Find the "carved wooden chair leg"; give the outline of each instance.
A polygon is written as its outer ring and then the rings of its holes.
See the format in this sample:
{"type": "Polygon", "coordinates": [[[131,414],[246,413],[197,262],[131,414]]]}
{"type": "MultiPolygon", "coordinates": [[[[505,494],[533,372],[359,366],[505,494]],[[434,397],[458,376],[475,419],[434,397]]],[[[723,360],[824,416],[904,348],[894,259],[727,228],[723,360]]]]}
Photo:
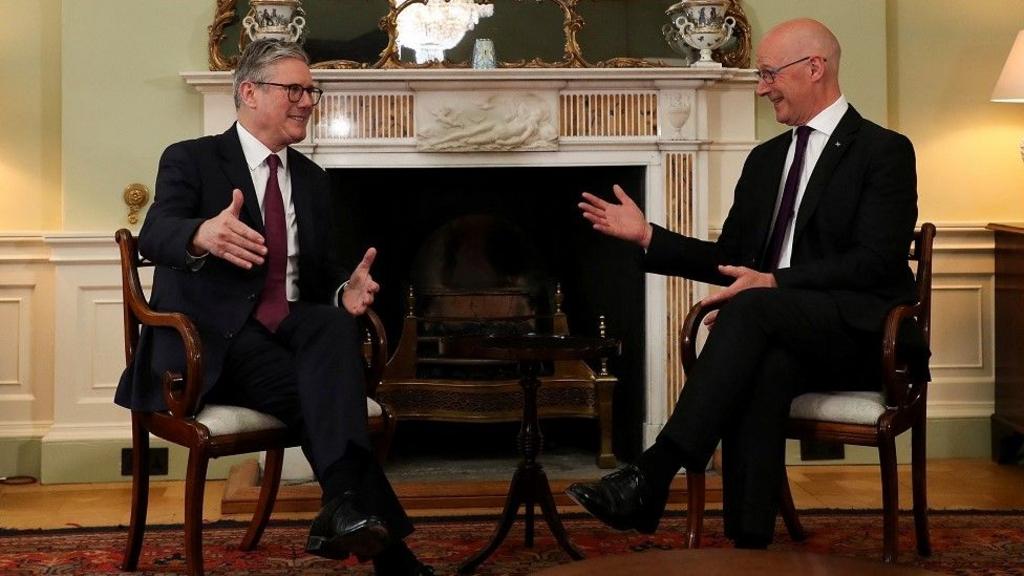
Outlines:
{"type": "Polygon", "coordinates": [[[256,548],[270,518],[280,484],[284,455],[284,448],[266,450],[266,455],[259,497],[254,513],[239,549],[245,551],[250,551],[256,548]]]}
{"type": "Polygon", "coordinates": [[[207,453],[203,448],[194,448],[189,451],[188,468],[186,478],[184,528],[185,536],[185,552],[186,562],[190,576],[204,576],[202,549],[202,520],[205,483],[209,460],[207,453]]]}
{"type": "Polygon", "coordinates": [[[688,500],[687,519],[687,537],[686,544],[687,548],[700,548],[703,517],[705,505],[705,475],[704,471],[696,472],[686,471],[688,500]]]}
{"type": "Polygon", "coordinates": [[[879,452],[881,468],[883,511],[883,561],[887,563],[895,563],[898,555],[898,482],[895,445],[893,437],[886,437],[879,442],[879,452]]]}
{"type": "Polygon", "coordinates": [[[131,514],[125,551],[121,566],[122,571],[136,571],[147,521],[149,486],[149,433],[143,424],[140,416],[133,413],[132,418],[132,474],[133,478],[131,504],[131,514]]]}
{"type": "Polygon", "coordinates": [[[926,437],[925,433],[926,421],[922,416],[912,427],[912,474],[913,506],[917,547],[918,553],[923,556],[930,556],[931,550],[928,526],[927,511],[926,470],[926,437]]]}
{"type": "Polygon", "coordinates": [[[781,488],[780,511],[789,534],[792,540],[799,542],[805,540],[807,535],[801,523],[797,512],[795,508],[790,485],[788,478],[788,474],[784,468],[781,488]]]}

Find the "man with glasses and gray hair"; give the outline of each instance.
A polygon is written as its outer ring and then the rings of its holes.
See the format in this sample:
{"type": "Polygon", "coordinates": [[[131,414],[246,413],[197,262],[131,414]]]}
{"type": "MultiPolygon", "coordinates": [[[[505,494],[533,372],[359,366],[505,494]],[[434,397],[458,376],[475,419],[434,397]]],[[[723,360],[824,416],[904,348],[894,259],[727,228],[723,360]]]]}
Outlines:
{"type": "MultiPolygon", "coordinates": [[[[305,139],[309,118],[322,93],[312,80],[306,54],[298,45],[275,40],[256,40],[244,49],[234,75],[234,97],[238,121],[223,134],[176,143],[167,148],[160,161],[155,197],[139,236],[140,254],[156,264],[151,303],[157,310],[183,312],[197,324],[204,348],[204,402],[244,406],[271,415],[301,434],[303,449],[324,492],[323,507],[311,526],[306,551],[329,558],[373,558],[375,573],[389,575],[431,575],[434,571],[421,563],[402,541],[413,528],[380,467],[371,455],[359,336],[355,318],[367,310],[379,288],[369,272],[377,251],[371,247],[351,273],[340,267],[334,234],[327,172],[290,146],[305,139]]],[[[175,334],[158,329],[143,333],[135,364],[124,372],[115,397],[117,404],[139,410],[164,410],[159,374],[184,371],[182,346],[175,334]]]]}
{"type": "Polygon", "coordinates": [[[616,185],[613,201],[585,193],[579,208],[595,230],[642,246],[646,270],[725,286],[703,303],[723,303],[716,317],[713,311],[704,322],[713,327],[671,415],[655,442],[636,462],[593,483],[574,484],[567,491],[570,497],[611,527],[653,533],[664,510],[671,480],[680,468],[703,471],[720,440],[723,448],[723,495],[725,534],[739,547],[764,548],[772,541],[785,462],[785,426],[793,396],[824,386],[830,389],[876,389],[884,316],[893,305],[914,301],[914,278],[906,259],[917,219],[916,167],[913,147],[908,138],[863,119],[841,94],[838,77],[841,51],[836,37],[822,24],[806,18],[782,23],[765,34],[757,53],[759,81],[755,92],[772,103],[777,121],[794,128],[752,149],[735,188],[734,202],[715,243],[683,236],[648,223],[637,205],[616,185]]]}

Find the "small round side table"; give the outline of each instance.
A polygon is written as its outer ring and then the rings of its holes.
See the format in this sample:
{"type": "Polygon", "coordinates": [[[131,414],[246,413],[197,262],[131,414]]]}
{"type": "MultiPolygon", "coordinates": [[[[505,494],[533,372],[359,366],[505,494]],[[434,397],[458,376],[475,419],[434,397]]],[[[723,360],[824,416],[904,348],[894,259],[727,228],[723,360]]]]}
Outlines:
{"type": "Polygon", "coordinates": [[[441,343],[441,353],[445,355],[472,358],[513,361],[519,364],[520,384],[523,390],[523,410],[520,430],[517,439],[518,447],[522,457],[513,475],[503,511],[489,543],[465,561],[457,571],[461,574],[470,574],[495,551],[507,535],[516,518],[520,505],[525,506],[525,546],[533,547],[534,506],[538,505],[549,528],[560,546],[575,560],[583,559],[583,554],[572,544],[560,519],[552,496],[548,479],[537,457],[540,453],[542,440],[537,412],[537,390],[540,385],[538,375],[544,362],[560,360],[595,359],[619,354],[622,348],[617,339],[590,337],[542,335],[515,336],[470,336],[445,338],[441,343]]]}

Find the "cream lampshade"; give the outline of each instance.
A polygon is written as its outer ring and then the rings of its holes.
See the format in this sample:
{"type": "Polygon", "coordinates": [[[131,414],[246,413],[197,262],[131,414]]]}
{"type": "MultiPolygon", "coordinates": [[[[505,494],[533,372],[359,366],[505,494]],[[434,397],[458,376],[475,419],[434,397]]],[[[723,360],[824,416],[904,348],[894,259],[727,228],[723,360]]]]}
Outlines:
{"type": "MultiPolygon", "coordinates": [[[[1004,65],[991,96],[991,102],[1024,103],[1024,29],[1018,34],[1004,65]]],[[[1021,159],[1024,160],[1024,139],[1020,144],[1021,159]]]]}
{"type": "Polygon", "coordinates": [[[1024,29],[1018,33],[1014,44],[1007,58],[1001,73],[991,96],[992,102],[1001,102],[1024,103],[1024,29]]]}

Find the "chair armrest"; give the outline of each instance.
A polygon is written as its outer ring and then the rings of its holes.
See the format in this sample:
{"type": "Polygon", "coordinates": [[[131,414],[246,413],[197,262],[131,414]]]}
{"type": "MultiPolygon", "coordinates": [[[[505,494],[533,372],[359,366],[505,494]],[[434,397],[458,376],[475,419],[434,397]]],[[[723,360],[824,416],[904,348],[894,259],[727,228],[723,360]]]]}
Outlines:
{"type": "Polygon", "coordinates": [[[699,332],[703,318],[713,311],[721,308],[722,302],[708,305],[698,302],[691,307],[680,330],[680,354],[685,374],[689,374],[697,359],[697,344],[699,332]]]}
{"type": "Polygon", "coordinates": [[[917,401],[924,391],[922,384],[914,380],[906,363],[898,358],[899,332],[904,321],[917,319],[921,311],[920,305],[903,304],[895,307],[887,314],[884,325],[882,347],[883,392],[887,406],[902,408],[917,401]]]}
{"type": "Polygon", "coordinates": [[[139,257],[135,239],[127,229],[120,229],[115,235],[120,251],[123,296],[126,307],[125,314],[126,347],[129,357],[138,352],[131,343],[137,339],[127,334],[133,330],[137,331],[138,325],[174,329],[182,340],[185,354],[186,374],[182,375],[168,371],[161,377],[165,403],[173,416],[181,418],[195,417],[202,388],[203,371],[202,344],[195,326],[185,314],[173,312],[157,312],[150,307],[141,286],[137,269],[141,265],[152,265],[139,257]]]}
{"type": "Polygon", "coordinates": [[[133,312],[143,326],[173,328],[183,341],[186,366],[186,375],[168,371],[162,377],[162,384],[165,403],[173,416],[181,418],[193,418],[198,410],[198,403],[202,388],[203,371],[202,344],[197,331],[190,319],[182,313],[162,312],[155,312],[143,301],[129,299],[133,312]]]}
{"type": "Polygon", "coordinates": [[[375,398],[378,386],[382,383],[384,372],[387,362],[387,354],[388,348],[386,331],[381,320],[372,308],[368,308],[364,314],[358,318],[359,324],[366,336],[363,346],[364,361],[366,365],[365,378],[366,393],[368,397],[375,398]]]}

